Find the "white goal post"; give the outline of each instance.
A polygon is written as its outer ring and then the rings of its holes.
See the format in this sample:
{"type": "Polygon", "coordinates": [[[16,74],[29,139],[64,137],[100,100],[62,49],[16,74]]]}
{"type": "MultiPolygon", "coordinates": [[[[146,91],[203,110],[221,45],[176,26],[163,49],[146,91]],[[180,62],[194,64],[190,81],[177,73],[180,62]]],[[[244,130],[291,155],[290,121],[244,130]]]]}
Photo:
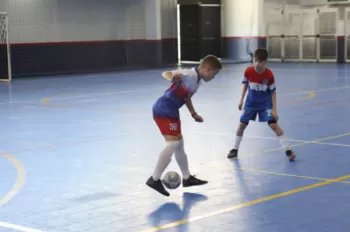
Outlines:
{"type": "Polygon", "coordinates": [[[0,12],[0,81],[5,82],[11,82],[12,78],[11,58],[11,54],[9,36],[9,27],[8,16],[6,12],[0,12]]]}

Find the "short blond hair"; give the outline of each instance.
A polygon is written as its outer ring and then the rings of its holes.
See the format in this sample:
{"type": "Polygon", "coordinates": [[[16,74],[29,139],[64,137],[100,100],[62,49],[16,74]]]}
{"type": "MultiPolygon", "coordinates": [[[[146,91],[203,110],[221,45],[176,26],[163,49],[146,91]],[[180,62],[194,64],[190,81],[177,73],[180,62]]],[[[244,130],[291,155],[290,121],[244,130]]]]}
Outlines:
{"type": "Polygon", "coordinates": [[[204,57],[201,61],[200,66],[209,66],[209,68],[216,70],[221,70],[222,68],[222,64],[221,62],[216,56],[212,55],[208,55],[204,57]]]}

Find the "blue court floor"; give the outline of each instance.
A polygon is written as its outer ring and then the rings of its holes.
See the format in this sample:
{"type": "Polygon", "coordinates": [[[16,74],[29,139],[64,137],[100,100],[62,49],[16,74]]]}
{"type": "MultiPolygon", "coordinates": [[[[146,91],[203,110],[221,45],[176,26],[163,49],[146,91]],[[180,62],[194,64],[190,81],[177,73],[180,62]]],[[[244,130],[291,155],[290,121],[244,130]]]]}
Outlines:
{"type": "MultiPolygon", "coordinates": [[[[168,83],[160,77],[163,70],[153,70],[15,80],[11,85],[0,84],[0,111],[1,119],[0,152],[0,231],[111,232],[133,232],[172,231],[217,232],[350,232],[350,66],[333,64],[270,64],[276,78],[278,93],[278,109],[281,125],[290,140],[297,155],[297,162],[289,162],[280,147],[272,132],[266,124],[251,123],[246,131],[238,160],[227,160],[226,155],[231,148],[240,113],[237,109],[243,71],[248,64],[225,65],[225,70],[210,83],[203,84],[193,100],[196,110],[203,116],[205,123],[199,124],[193,121],[186,108],[182,108],[183,134],[192,173],[210,182],[207,186],[172,190],[168,199],[146,187],[145,182],[152,173],[159,153],[163,147],[164,142],[152,118],[151,107],[156,98],[168,87],[168,83]]],[[[168,170],[179,171],[174,159],[168,170]]]]}

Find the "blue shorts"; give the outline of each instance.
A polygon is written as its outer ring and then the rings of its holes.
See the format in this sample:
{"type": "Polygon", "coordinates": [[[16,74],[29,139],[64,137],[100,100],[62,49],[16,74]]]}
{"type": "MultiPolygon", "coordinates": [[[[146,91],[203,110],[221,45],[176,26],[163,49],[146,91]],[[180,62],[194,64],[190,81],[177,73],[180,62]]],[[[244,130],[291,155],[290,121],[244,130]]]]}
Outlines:
{"type": "Polygon", "coordinates": [[[260,109],[244,108],[241,115],[240,120],[243,123],[248,124],[250,120],[252,121],[256,121],[257,114],[259,117],[259,122],[265,122],[274,121],[275,119],[272,114],[272,109],[260,109]]]}

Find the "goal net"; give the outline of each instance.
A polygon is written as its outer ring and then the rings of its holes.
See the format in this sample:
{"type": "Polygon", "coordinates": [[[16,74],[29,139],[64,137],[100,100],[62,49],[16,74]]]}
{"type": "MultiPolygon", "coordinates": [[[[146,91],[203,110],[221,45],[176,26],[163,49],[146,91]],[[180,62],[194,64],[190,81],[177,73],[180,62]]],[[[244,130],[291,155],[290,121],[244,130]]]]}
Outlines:
{"type": "Polygon", "coordinates": [[[11,63],[11,56],[9,38],[8,22],[8,18],[7,13],[1,13],[0,11],[0,81],[4,82],[9,82],[12,80],[11,63]]]}

